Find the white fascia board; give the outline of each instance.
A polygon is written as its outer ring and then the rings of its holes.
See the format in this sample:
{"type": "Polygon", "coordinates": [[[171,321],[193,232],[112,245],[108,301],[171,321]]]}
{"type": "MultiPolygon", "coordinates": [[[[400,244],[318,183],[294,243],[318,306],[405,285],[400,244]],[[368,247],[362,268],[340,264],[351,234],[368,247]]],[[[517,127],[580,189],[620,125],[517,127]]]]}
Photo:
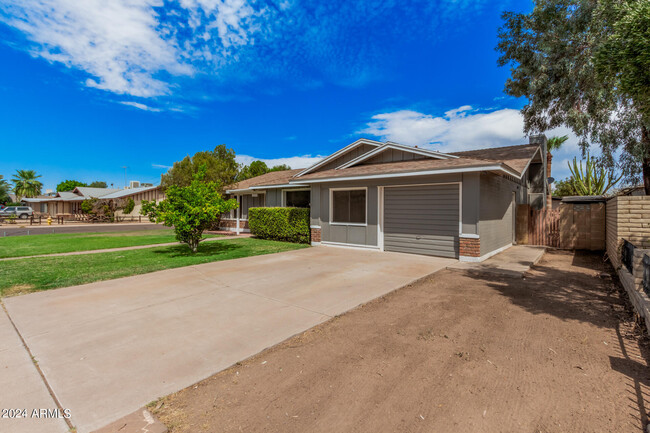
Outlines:
{"type": "Polygon", "coordinates": [[[252,192],[250,188],[248,189],[241,189],[225,190],[226,194],[240,193],[247,192],[252,192]]]}
{"type": "Polygon", "coordinates": [[[377,179],[407,177],[444,174],[463,173],[469,172],[490,171],[502,171],[520,180],[521,175],[501,165],[488,165],[486,166],[482,166],[465,168],[432,170],[412,172],[393,173],[373,175],[366,175],[339,177],[330,178],[301,180],[300,183],[320,183],[356,180],[377,179]]]}
{"type": "Polygon", "coordinates": [[[332,160],[341,155],[345,153],[362,144],[368,144],[376,146],[381,146],[385,144],[383,143],[372,140],[364,139],[360,139],[343,148],[309,167],[300,172],[293,177],[297,177],[296,178],[308,173],[332,160]]]}
{"type": "Polygon", "coordinates": [[[310,186],[306,184],[303,185],[299,183],[298,183],[293,184],[272,185],[263,186],[265,185],[259,186],[250,187],[251,190],[270,189],[292,188],[294,188],[302,186],[306,187],[310,186]]]}

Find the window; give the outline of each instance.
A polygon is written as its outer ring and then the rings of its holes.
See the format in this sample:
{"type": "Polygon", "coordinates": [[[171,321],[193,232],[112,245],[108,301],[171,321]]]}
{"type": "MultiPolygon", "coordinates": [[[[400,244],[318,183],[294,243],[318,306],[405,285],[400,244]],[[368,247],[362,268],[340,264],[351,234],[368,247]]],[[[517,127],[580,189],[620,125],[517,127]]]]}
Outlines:
{"type": "Polygon", "coordinates": [[[309,208],[310,204],[310,190],[304,190],[302,191],[285,191],[285,206],[288,207],[309,208]]]}
{"type": "Polygon", "coordinates": [[[360,189],[356,190],[332,190],[332,223],[366,224],[366,189],[360,189]]]}

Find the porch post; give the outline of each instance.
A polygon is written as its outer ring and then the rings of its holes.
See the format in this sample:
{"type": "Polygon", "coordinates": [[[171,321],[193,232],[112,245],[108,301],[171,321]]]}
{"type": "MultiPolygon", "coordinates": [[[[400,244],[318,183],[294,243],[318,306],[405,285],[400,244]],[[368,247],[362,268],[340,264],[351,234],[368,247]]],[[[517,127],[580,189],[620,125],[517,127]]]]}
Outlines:
{"type": "Polygon", "coordinates": [[[239,235],[240,233],[240,197],[238,194],[236,197],[238,205],[236,211],[236,235],[239,235]]]}

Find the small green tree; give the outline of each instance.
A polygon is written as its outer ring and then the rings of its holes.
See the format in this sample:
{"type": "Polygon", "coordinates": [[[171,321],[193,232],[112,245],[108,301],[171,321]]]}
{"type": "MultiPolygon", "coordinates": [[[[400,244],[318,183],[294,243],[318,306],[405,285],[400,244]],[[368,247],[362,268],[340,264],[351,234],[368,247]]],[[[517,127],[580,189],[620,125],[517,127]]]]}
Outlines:
{"type": "Polygon", "coordinates": [[[133,210],[135,206],[135,202],[134,202],[133,198],[129,197],[127,200],[123,210],[124,215],[125,214],[130,214],[133,210]]]}
{"type": "Polygon", "coordinates": [[[95,181],[87,185],[88,187],[99,188],[107,188],[107,183],[103,181],[95,181]]]}
{"type": "Polygon", "coordinates": [[[171,185],[166,192],[166,199],[158,203],[143,201],[141,214],[148,216],[150,221],[174,228],[177,240],[188,245],[193,253],[197,252],[199,243],[203,240],[203,232],[211,227],[215,221],[219,219],[221,214],[228,212],[237,207],[237,201],[233,199],[225,200],[219,192],[219,185],[214,182],[205,182],[206,168],[203,164],[194,175],[190,184],[186,186],[171,185]]]}
{"type": "Polygon", "coordinates": [[[87,184],[83,182],[75,180],[66,180],[62,182],[61,182],[57,185],[56,190],[58,192],[71,191],[75,189],[77,187],[83,187],[87,186],[87,184]]]}
{"type": "Polygon", "coordinates": [[[552,196],[559,197],[573,196],[578,195],[575,190],[573,186],[574,179],[570,177],[563,180],[558,180],[554,185],[552,196]]]}
{"type": "Polygon", "coordinates": [[[572,186],[576,195],[589,196],[594,196],[603,195],[622,178],[622,174],[616,178],[613,170],[606,170],[603,166],[598,164],[596,160],[587,154],[584,171],[582,161],[578,164],[576,156],[573,160],[573,164],[569,163],[569,168],[572,174],[572,186]]]}
{"type": "Polygon", "coordinates": [[[96,201],[97,203],[97,198],[92,198],[82,201],[81,206],[82,213],[89,214],[93,213],[93,211],[96,201]]]}

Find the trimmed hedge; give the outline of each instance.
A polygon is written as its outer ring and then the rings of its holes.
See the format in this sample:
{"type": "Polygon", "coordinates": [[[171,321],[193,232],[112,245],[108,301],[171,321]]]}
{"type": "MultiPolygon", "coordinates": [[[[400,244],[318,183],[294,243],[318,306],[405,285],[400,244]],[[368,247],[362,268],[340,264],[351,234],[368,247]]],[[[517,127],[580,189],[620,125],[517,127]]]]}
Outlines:
{"type": "Polygon", "coordinates": [[[298,243],[310,243],[310,210],[306,208],[268,207],[257,207],[248,209],[248,221],[250,230],[252,234],[260,238],[298,243]]]}

